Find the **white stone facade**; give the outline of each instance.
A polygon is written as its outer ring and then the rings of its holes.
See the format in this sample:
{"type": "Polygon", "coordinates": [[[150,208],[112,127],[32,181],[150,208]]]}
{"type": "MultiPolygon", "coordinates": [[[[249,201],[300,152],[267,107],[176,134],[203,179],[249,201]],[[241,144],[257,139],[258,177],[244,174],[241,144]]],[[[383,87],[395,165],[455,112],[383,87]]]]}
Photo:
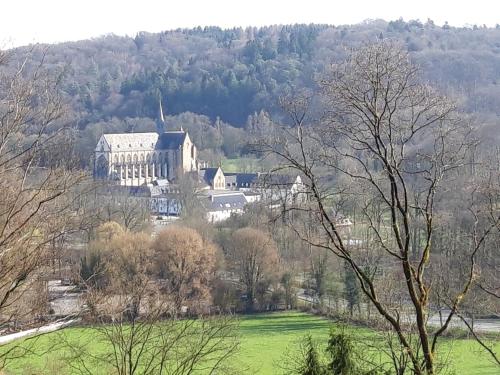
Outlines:
{"type": "Polygon", "coordinates": [[[106,134],[102,135],[98,142],[95,150],[94,169],[94,178],[111,180],[122,186],[138,186],[151,183],[159,179],[175,180],[179,173],[197,171],[198,167],[196,146],[192,143],[187,132],[181,130],[162,133],[136,133],[106,134]]]}

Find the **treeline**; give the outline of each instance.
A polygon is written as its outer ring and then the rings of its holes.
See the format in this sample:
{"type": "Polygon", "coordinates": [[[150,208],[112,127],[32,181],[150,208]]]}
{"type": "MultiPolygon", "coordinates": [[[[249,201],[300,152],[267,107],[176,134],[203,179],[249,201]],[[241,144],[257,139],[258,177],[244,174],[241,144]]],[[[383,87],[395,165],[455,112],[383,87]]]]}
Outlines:
{"type": "Polygon", "coordinates": [[[276,104],[279,96],[291,88],[314,88],[316,78],[331,62],[343,59],[346,50],[366,42],[384,38],[393,38],[401,41],[411,53],[412,58],[422,67],[423,77],[458,99],[464,111],[476,114],[487,133],[495,136],[494,126],[500,115],[500,86],[497,78],[500,67],[500,28],[472,27],[468,28],[438,27],[430,19],[426,22],[397,20],[389,22],[375,20],[352,26],[296,25],[223,29],[213,27],[182,29],[160,33],[139,33],[133,38],[110,35],[95,39],[54,45],[45,52],[44,60],[50,68],[63,72],[62,89],[71,104],[71,118],[81,130],[103,123],[103,131],[137,131],[138,127],[131,127],[131,122],[156,117],[158,109],[158,97],[162,97],[168,116],[189,112],[207,116],[214,126],[217,120],[243,129],[253,114],[262,110],[277,118],[281,112],[276,104]]]}

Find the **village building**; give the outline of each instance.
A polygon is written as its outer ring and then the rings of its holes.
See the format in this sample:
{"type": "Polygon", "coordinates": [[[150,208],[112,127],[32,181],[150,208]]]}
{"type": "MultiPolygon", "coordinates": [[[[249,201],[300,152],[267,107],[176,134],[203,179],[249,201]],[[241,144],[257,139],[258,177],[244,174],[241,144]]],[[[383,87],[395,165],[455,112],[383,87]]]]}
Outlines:
{"type": "Polygon", "coordinates": [[[203,163],[198,160],[197,148],[183,128],[165,131],[165,125],[162,108],[160,103],[157,132],[139,133],[103,134],[96,145],[94,159],[94,178],[108,181],[116,187],[121,187],[139,199],[148,199],[151,214],[161,216],[179,216],[182,211],[179,194],[181,176],[186,176],[195,180],[201,205],[205,211],[209,222],[218,222],[224,220],[235,214],[241,214],[246,204],[263,201],[272,208],[278,205],[297,203],[305,200],[300,176],[293,176],[264,173],[224,173],[221,166],[209,168],[201,167],[203,163]]]}
{"type": "Polygon", "coordinates": [[[212,223],[219,222],[229,219],[233,215],[239,215],[243,213],[245,206],[249,203],[244,194],[240,192],[222,192],[217,193],[212,193],[208,195],[201,201],[206,211],[206,217],[208,221],[212,223]]]}
{"type": "Polygon", "coordinates": [[[199,173],[200,181],[206,186],[204,187],[214,190],[226,190],[226,181],[225,176],[220,166],[216,168],[200,168],[199,173]]]}

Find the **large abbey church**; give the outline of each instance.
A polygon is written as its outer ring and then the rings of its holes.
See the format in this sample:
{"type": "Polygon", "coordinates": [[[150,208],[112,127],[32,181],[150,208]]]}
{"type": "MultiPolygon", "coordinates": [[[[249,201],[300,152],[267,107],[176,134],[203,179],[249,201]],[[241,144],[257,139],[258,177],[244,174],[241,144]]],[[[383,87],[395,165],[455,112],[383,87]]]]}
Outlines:
{"type": "Polygon", "coordinates": [[[187,132],[182,129],[164,131],[165,125],[162,108],[160,103],[159,117],[157,121],[157,132],[143,133],[102,134],[95,149],[94,168],[94,177],[98,179],[105,179],[115,181],[118,185],[127,186],[138,186],[150,184],[154,181],[164,179],[173,182],[181,173],[198,171],[197,151],[187,132]]]}

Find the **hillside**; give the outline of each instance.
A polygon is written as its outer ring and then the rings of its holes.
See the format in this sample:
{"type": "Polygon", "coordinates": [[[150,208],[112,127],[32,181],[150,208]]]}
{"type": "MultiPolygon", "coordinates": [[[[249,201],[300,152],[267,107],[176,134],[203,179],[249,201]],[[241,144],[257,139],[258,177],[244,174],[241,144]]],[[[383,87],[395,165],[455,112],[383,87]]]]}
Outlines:
{"type": "MultiPolygon", "coordinates": [[[[457,100],[464,111],[473,115],[486,134],[497,138],[500,113],[500,28],[473,27],[469,28],[437,27],[430,20],[424,24],[417,21],[405,22],[401,20],[389,22],[378,20],[350,26],[306,25],[292,25],[223,30],[215,27],[168,31],[161,33],[139,33],[135,38],[110,35],[95,39],[51,45],[46,52],[45,61],[53,69],[64,73],[62,88],[72,107],[71,117],[81,132],[82,153],[87,155],[100,132],[154,130],[153,121],[158,109],[158,96],[162,97],[168,116],[191,112],[181,120],[193,124],[191,128],[221,128],[222,123],[231,133],[228,139],[209,142],[204,149],[212,148],[232,157],[239,157],[245,134],[232,128],[244,128],[253,122],[266,120],[264,111],[279,119],[280,112],[276,105],[277,99],[284,91],[303,87],[314,88],[314,80],[329,64],[342,58],[346,49],[379,38],[391,38],[402,41],[421,68],[423,78],[457,100]]],[[[172,116],[171,121],[177,123],[181,119],[172,116]]],[[[25,52],[27,48],[20,48],[17,52],[25,52]]]]}

